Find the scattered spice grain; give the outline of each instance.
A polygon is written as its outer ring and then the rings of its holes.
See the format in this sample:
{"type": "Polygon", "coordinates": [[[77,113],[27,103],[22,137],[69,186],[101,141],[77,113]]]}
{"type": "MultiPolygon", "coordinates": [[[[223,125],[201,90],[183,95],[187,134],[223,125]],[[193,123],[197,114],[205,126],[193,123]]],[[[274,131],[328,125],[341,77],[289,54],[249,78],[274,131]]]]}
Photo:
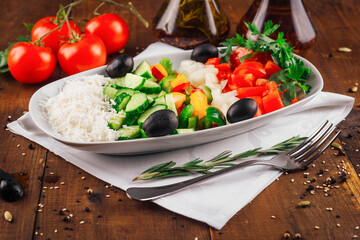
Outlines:
{"type": "Polygon", "coordinates": [[[4,213],[4,217],[6,221],[11,222],[12,222],[13,218],[12,214],[8,211],[5,211],[4,213]]]}

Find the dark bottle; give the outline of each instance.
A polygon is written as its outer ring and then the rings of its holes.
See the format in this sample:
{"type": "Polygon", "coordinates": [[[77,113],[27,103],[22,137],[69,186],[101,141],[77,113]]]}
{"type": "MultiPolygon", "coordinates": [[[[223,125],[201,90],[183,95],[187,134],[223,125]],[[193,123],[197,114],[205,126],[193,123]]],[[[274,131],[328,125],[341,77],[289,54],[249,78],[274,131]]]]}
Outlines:
{"type": "Polygon", "coordinates": [[[154,19],[154,27],[155,35],[163,42],[186,49],[193,48],[198,45],[205,43],[210,43],[216,45],[227,37],[229,30],[229,22],[227,17],[221,8],[217,0],[164,0],[163,4],[154,19]]]}
{"type": "Polygon", "coordinates": [[[314,44],[316,37],[316,31],[311,21],[303,4],[302,0],[255,0],[246,13],[240,21],[237,27],[237,33],[248,36],[250,35],[244,23],[246,22],[255,23],[259,30],[262,31],[266,21],[270,20],[275,24],[280,24],[279,29],[270,37],[276,38],[278,32],[284,32],[284,38],[293,45],[298,52],[303,49],[308,48],[314,44]]]}

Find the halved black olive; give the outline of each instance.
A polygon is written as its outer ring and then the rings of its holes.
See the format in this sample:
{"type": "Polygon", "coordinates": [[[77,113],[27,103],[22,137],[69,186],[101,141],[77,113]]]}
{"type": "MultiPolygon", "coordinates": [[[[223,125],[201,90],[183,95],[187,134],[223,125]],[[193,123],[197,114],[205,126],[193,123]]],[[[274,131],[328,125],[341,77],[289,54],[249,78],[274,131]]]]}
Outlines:
{"type": "Polygon", "coordinates": [[[173,132],[178,126],[178,120],[174,112],[170,110],[166,109],[162,110],[159,110],[151,114],[145,121],[142,126],[142,128],[145,132],[147,136],[152,137],[164,136],[173,132]]]}
{"type": "Polygon", "coordinates": [[[105,69],[108,75],[113,78],[118,77],[122,77],[133,70],[134,62],[132,57],[125,54],[124,54],[115,58],[105,69]]]}
{"type": "Polygon", "coordinates": [[[209,44],[201,44],[193,49],[191,56],[191,59],[198,62],[206,63],[208,59],[218,57],[218,50],[216,46],[209,44]]]}
{"type": "Polygon", "coordinates": [[[252,99],[248,98],[244,98],[237,101],[231,105],[227,112],[227,120],[231,123],[233,123],[245,120],[254,117],[257,111],[258,107],[256,101],[252,99]]]}

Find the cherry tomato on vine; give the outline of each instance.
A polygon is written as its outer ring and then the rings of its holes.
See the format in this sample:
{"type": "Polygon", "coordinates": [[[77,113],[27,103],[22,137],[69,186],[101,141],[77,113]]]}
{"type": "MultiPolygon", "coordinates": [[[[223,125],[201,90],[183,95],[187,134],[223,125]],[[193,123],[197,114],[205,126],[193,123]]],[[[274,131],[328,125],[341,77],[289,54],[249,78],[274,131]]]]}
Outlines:
{"type": "Polygon", "coordinates": [[[97,35],[98,37],[102,39],[105,45],[107,52],[107,54],[111,54],[117,52],[125,46],[128,40],[129,36],[129,31],[128,27],[126,23],[122,18],[115,14],[104,14],[96,17],[90,20],[86,25],[84,31],[85,33],[89,33],[97,35]]]}
{"type": "Polygon", "coordinates": [[[28,42],[21,42],[14,45],[11,49],[8,56],[8,64],[10,72],[15,79],[21,82],[32,84],[40,83],[48,79],[52,75],[55,70],[56,64],[56,57],[49,48],[38,46],[28,42]]]}
{"type": "MultiPolygon", "coordinates": [[[[72,36],[66,23],[58,30],[56,30],[43,38],[42,41],[46,47],[50,47],[54,54],[56,55],[61,45],[66,39],[63,38],[71,38],[72,36]]],[[[31,33],[31,38],[33,42],[40,39],[43,36],[60,25],[56,21],[56,17],[46,17],[39,20],[34,26],[31,33]]],[[[80,35],[81,31],[80,28],[73,22],[69,21],[70,26],[75,35],[77,31],[80,35]]]]}
{"type": "Polygon", "coordinates": [[[105,46],[103,42],[100,38],[95,35],[91,34],[83,34],[79,39],[71,40],[75,42],[69,42],[62,44],[59,50],[57,55],[60,66],[65,73],[69,75],[75,74],[80,72],[101,66],[106,63],[106,50],[105,46]]]}

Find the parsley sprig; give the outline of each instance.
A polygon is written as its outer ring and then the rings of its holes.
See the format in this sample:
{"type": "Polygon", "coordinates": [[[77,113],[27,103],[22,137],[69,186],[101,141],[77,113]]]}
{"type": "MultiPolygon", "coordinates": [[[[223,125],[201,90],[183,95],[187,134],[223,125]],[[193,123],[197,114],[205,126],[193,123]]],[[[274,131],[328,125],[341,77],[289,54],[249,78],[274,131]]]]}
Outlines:
{"type": "Polygon", "coordinates": [[[293,148],[299,144],[307,138],[296,136],[291,138],[277,144],[268,149],[261,150],[261,148],[257,148],[250,150],[231,156],[231,151],[225,151],[221,153],[213,158],[209,160],[204,162],[203,160],[198,158],[176,167],[176,162],[172,161],[167,162],[156,165],[148,169],[143,172],[138,176],[133,179],[133,181],[140,180],[146,180],[164,178],[179,176],[183,176],[195,174],[205,174],[209,173],[209,170],[218,167],[222,167],[231,166],[235,164],[230,162],[247,157],[253,156],[276,155],[293,148]]]}
{"type": "Polygon", "coordinates": [[[255,41],[250,37],[246,39],[238,34],[233,38],[229,39],[219,44],[226,47],[219,52],[223,55],[222,60],[228,63],[233,47],[237,46],[244,47],[253,52],[246,55],[241,59],[241,62],[251,58],[261,52],[270,52],[274,60],[283,70],[272,75],[269,80],[274,81],[279,85],[279,91],[284,93],[282,95],[284,105],[287,106],[296,98],[296,87],[298,87],[306,94],[310,92],[310,86],[306,84],[307,79],[312,71],[308,68],[304,67],[304,62],[297,58],[292,54],[293,48],[284,38],[284,33],[282,32],[278,33],[276,41],[268,36],[272,35],[281,25],[276,24],[274,25],[272,21],[268,21],[264,25],[263,33],[260,32],[254,23],[245,23],[252,36],[257,36],[257,40],[255,41]]]}

